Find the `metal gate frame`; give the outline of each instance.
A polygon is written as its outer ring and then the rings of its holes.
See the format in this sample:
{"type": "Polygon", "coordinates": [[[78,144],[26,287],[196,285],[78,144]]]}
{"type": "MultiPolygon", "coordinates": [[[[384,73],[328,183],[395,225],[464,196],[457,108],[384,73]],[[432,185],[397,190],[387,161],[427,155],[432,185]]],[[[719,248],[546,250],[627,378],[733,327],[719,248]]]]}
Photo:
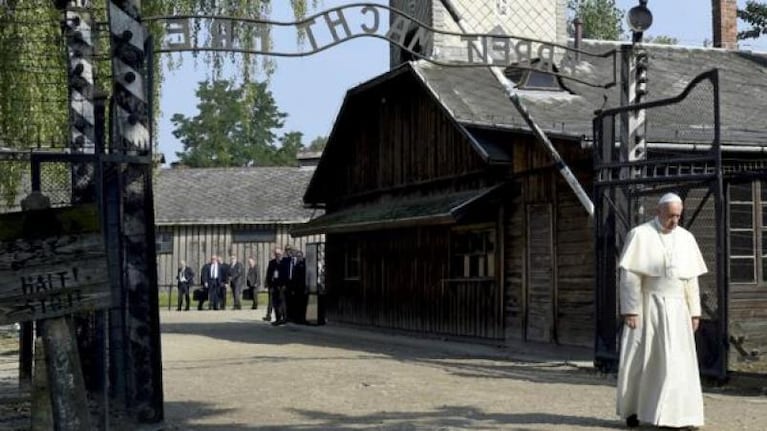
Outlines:
{"type": "Polygon", "coordinates": [[[714,347],[706,351],[698,350],[702,374],[719,379],[726,378],[728,345],[727,324],[728,273],[727,216],[724,205],[723,173],[720,137],[719,71],[715,69],[696,76],[679,95],[670,98],[598,111],[593,123],[594,137],[594,155],[595,243],[596,315],[594,355],[595,366],[602,371],[612,372],[618,369],[619,337],[622,324],[619,318],[617,289],[619,281],[618,262],[626,234],[640,222],[639,201],[651,194],[675,191],[684,196],[692,188],[708,188],[708,193],[698,208],[688,208],[685,213],[693,215],[682,223],[688,226],[695,221],[703,205],[709,199],[713,199],[715,215],[714,223],[716,252],[716,302],[715,319],[703,319],[698,336],[708,337],[706,345],[714,347]],[[713,90],[713,137],[709,150],[701,154],[689,153],[682,156],[628,161],[624,150],[616,146],[616,125],[630,114],[642,110],[650,110],[682,103],[700,84],[709,84],[713,90]]]}

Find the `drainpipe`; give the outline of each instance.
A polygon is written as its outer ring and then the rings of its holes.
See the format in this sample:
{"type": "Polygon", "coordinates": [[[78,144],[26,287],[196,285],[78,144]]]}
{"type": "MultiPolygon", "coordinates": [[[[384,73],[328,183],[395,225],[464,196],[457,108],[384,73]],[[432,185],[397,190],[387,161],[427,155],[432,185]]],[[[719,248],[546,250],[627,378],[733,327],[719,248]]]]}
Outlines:
{"type": "MultiPolygon", "coordinates": [[[[573,191],[580,202],[586,210],[591,218],[594,214],[594,206],[592,201],[570,169],[561,157],[551,142],[542,130],[530,115],[528,111],[514,90],[509,80],[505,78],[498,68],[489,65],[489,69],[499,83],[504,89],[507,95],[525,121],[531,128],[537,140],[550,155],[554,161],[560,173],[573,191]]],[[[464,26],[460,15],[450,0],[440,0],[447,11],[458,26],[462,33],[467,34],[472,33],[464,26]]],[[[473,46],[478,52],[482,52],[482,46],[477,42],[473,40],[473,46]]]]}

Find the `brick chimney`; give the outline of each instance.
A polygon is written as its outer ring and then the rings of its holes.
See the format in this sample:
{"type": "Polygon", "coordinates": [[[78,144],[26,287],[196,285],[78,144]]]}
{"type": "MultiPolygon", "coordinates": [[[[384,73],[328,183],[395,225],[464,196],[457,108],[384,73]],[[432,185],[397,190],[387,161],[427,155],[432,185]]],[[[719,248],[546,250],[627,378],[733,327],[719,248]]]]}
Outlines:
{"type": "Polygon", "coordinates": [[[736,0],[712,0],[713,39],[713,46],[718,48],[731,49],[737,49],[737,4],[736,0]]]}

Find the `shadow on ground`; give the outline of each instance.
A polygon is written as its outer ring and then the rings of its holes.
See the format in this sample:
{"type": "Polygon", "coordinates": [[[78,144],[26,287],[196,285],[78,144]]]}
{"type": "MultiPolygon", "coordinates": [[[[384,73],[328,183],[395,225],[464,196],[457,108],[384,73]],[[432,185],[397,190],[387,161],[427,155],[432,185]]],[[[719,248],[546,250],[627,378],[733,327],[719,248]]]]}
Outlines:
{"type": "MultiPolygon", "coordinates": [[[[211,337],[232,342],[279,345],[299,344],[348,350],[349,354],[344,359],[367,359],[384,356],[400,361],[405,361],[439,368],[460,377],[469,378],[505,378],[542,383],[562,383],[612,386],[614,382],[611,377],[598,376],[592,371],[583,370],[570,365],[564,360],[515,360],[512,352],[464,343],[444,342],[401,336],[388,336],[357,329],[290,325],[275,327],[262,322],[244,321],[162,323],[162,332],[168,334],[181,334],[211,337]]],[[[233,364],[317,360],[323,357],[254,356],[246,358],[239,357],[235,359],[221,358],[219,364],[233,364]]],[[[207,363],[177,361],[173,369],[185,369],[205,368],[207,363]]]]}
{"type": "Polygon", "coordinates": [[[297,409],[290,409],[292,413],[302,417],[305,423],[285,425],[273,424],[268,425],[250,424],[204,424],[207,417],[224,417],[227,409],[216,409],[204,404],[193,402],[181,403],[166,403],[167,430],[189,430],[212,431],[216,430],[289,431],[320,431],[369,429],[387,431],[420,431],[435,430],[444,431],[464,429],[484,429],[500,427],[511,430],[528,431],[546,425],[568,426],[575,430],[582,427],[591,429],[595,428],[614,429],[621,428],[621,422],[596,418],[542,413],[507,414],[486,413],[479,409],[462,406],[445,406],[434,411],[418,412],[380,412],[362,416],[331,414],[320,411],[297,409]],[[183,419],[189,412],[193,412],[189,419],[183,419]]]}

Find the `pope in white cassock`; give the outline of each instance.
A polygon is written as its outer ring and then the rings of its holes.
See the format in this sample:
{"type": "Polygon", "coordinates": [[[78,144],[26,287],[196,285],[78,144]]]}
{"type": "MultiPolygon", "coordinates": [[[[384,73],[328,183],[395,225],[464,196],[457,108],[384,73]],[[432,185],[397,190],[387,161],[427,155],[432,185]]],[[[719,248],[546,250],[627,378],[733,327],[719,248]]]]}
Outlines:
{"type": "Polygon", "coordinates": [[[678,195],[669,192],[659,200],[656,218],[632,229],[628,235],[620,260],[620,310],[624,323],[621,341],[620,364],[617,386],[617,412],[626,422],[629,427],[637,427],[640,422],[664,427],[698,427],[704,425],[704,410],[694,334],[698,327],[701,314],[698,281],[698,276],[708,271],[693,234],[678,225],[683,209],[682,201],[678,195]]]}

